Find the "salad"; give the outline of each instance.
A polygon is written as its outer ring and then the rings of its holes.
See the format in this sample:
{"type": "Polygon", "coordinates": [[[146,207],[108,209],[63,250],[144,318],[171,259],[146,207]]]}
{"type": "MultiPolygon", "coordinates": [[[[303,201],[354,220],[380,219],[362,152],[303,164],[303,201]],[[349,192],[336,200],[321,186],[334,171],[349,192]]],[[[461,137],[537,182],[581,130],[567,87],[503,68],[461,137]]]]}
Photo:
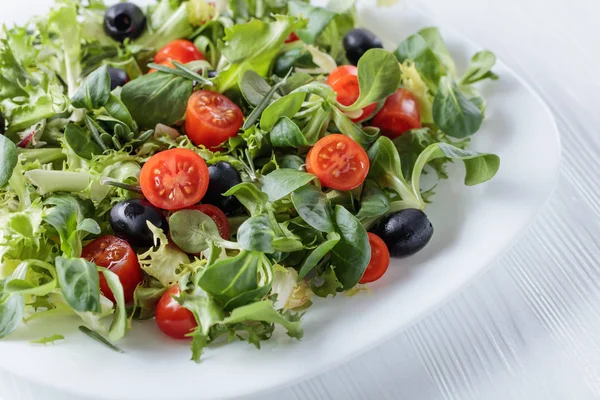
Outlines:
{"type": "MultiPolygon", "coordinates": [[[[191,340],[192,360],[199,361],[204,348],[219,338],[244,340],[259,347],[280,326],[291,338],[302,338],[301,317],[315,298],[357,293],[365,285],[383,277],[393,257],[407,257],[425,248],[435,231],[425,212],[436,186],[421,184],[423,174],[446,180],[448,163],[460,159],[466,168],[466,186],[487,182],[499,171],[499,157],[468,150],[470,137],[481,128],[486,106],[474,83],[499,78],[492,71],[496,58],[489,50],[475,53],[467,70],[460,74],[437,28],[426,28],[403,40],[394,51],[386,51],[377,35],[358,26],[354,1],[333,1],[324,9],[299,0],[258,1],[231,0],[226,4],[196,0],[158,0],[146,10],[126,1],[109,7],[100,0],[58,0],[49,13],[22,26],[3,27],[0,46],[0,339],[30,320],[68,315],[81,317],[81,331],[113,348],[132,328],[132,320],[155,319],[159,329],[171,338],[191,340]]],[[[65,339],[60,333],[36,343],[65,339]]]]}

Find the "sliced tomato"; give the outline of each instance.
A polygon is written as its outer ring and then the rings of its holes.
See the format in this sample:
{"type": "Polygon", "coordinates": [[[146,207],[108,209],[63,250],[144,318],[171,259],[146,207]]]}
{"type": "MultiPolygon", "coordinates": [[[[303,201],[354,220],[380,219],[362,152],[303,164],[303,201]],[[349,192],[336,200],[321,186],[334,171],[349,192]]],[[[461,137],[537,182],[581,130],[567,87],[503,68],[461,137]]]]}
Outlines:
{"type": "Polygon", "coordinates": [[[195,205],[197,206],[190,207],[190,209],[197,210],[209,216],[216,224],[220,234],[223,239],[228,240],[230,237],[230,226],[229,221],[227,217],[223,211],[217,207],[213,205],[207,204],[195,205]]]}
{"type": "Polygon", "coordinates": [[[367,177],[370,165],[368,156],[364,149],[349,137],[341,134],[331,134],[319,140],[309,153],[306,160],[307,167],[307,171],[317,176],[323,185],[329,188],[339,190],[351,190],[361,185],[367,177]]]}
{"type": "Polygon", "coordinates": [[[205,60],[204,54],[198,50],[194,43],[188,40],[180,39],[171,42],[158,51],[154,57],[154,62],[158,64],[174,60],[183,64],[199,60],[205,60]]]}
{"type": "Polygon", "coordinates": [[[417,98],[407,89],[402,88],[387,98],[383,107],[371,121],[371,125],[380,128],[383,134],[393,139],[412,129],[417,129],[422,127],[420,109],[417,98]]]}
{"type": "MultiPolygon", "coordinates": [[[[339,103],[345,106],[349,106],[355,103],[358,99],[360,94],[360,90],[358,78],[358,70],[356,66],[345,65],[337,68],[330,74],[327,80],[327,84],[332,87],[337,94],[337,99],[339,103]]],[[[377,107],[377,104],[371,104],[363,109],[362,114],[357,118],[352,119],[353,122],[358,123],[370,117],[377,107]]]]}
{"type": "Polygon", "coordinates": [[[140,185],[145,198],[156,207],[167,210],[178,210],[187,208],[199,202],[205,196],[209,182],[209,175],[208,168],[204,160],[196,153],[188,149],[178,148],[161,152],[153,156],[144,164],[140,176],[140,185]]]}
{"type": "MultiPolygon", "coordinates": [[[[123,287],[125,300],[126,303],[130,303],[133,299],[134,292],[136,288],[143,280],[143,274],[136,254],[128,242],[120,238],[113,236],[103,236],[93,241],[84,247],[82,253],[82,258],[108,269],[117,275],[123,287]]],[[[103,295],[115,303],[114,296],[108,285],[104,275],[100,272],[100,289],[103,295]]]]}
{"type": "Polygon", "coordinates": [[[162,332],[171,337],[177,339],[188,339],[186,335],[192,332],[198,326],[195,318],[191,311],[181,306],[174,298],[180,296],[181,292],[179,287],[176,285],[171,288],[163,295],[158,304],[156,310],[156,321],[159,328],[162,332]]]}
{"type": "Polygon", "coordinates": [[[232,101],[224,95],[206,90],[202,90],[194,93],[189,100],[186,115],[186,133],[193,143],[197,145],[203,145],[209,148],[213,148],[217,147],[232,137],[236,136],[243,124],[244,115],[240,108],[232,101]]]}
{"type": "Polygon", "coordinates": [[[376,281],[382,277],[388,269],[390,262],[390,253],[384,241],[378,236],[372,233],[368,233],[370,248],[371,246],[371,258],[366,270],[360,281],[362,284],[376,281]]]}

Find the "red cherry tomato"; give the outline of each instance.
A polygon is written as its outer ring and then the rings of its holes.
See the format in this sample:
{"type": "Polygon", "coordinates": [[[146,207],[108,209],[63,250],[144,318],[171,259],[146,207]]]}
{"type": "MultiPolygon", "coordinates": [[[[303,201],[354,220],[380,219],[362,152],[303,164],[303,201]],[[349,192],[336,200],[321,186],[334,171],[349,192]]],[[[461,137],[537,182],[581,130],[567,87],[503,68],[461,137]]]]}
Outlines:
{"type": "MultiPolygon", "coordinates": [[[[108,269],[117,275],[123,287],[125,300],[126,303],[133,301],[133,295],[136,288],[143,280],[143,274],[139,264],[137,256],[131,246],[123,239],[113,236],[103,236],[93,241],[85,246],[82,252],[82,258],[108,269]]],[[[100,289],[105,297],[115,302],[113,294],[108,285],[104,275],[100,272],[100,289]]]]}
{"type": "Polygon", "coordinates": [[[145,198],[156,207],[167,210],[180,210],[191,206],[199,202],[205,195],[208,187],[209,179],[208,167],[202,158],[196,153],[188,149],[178,148],[161,152],[151,157],[142,168],[140,176],[140,185],[145,198]]]}
{"type": "MultiPolygon", "coordinates": [[[[341,66],[332,71],[327,80],[327,84],[332,87],[337,94],[337,99],[340,104],[347,106],[354,104],[359,97],[360,91],[358,77],[358,67],[346,65],[347,66],[341,66]]],[[[371,116],[377,107],[377,104],[371,104],[363,109],[361,116],[351,120],[356,123],[360,122],[371,116]]]]}
{"type": "Polygon", "coordinates": [[[371,246],[371,259],[363,276],[360,281],[362,284],[376,281],[382,277],[388,269],[390,262],[390,253],[384,241],[378,236],[372,233],[368,233],[370,248],[371,246]]]}
{"type": "Polygon", "coordinates": [[[198,50],[194,44],[191,41],[180,39],[171,42],[158,51],[154,58],[154,62],[158,64],[174,60],[183,64],[198,60],[205,60],[204,54],[198,50]]]}
{"type": "Polygon", "coordinates": [[[409,130],[421,128],[421,117],[419,105],[415,96],[407,89],[402,88],[387,98],[383,107],[371,121],[371,125],[380,128],[383,134],[393,139],[398,137],[409,130]]]}
{"type": "Polygon", "coordinates": [[[217,207],[213,205],[207,204],[203,204],[190,207],[190,209],[197,210],[205,214],[211,218],[216,224],[220,234],[223,239],[228,240],[230,237],[230,226],[229,221],[227,217],[223,211],[217,207]]]}
{"type": "Polygon", "coordinates": [[[367,154],[363,148],[350,138],[341,134],[331,134],[319,140],[309,153],[306,160],[307,167],[307,171],[317,176],[321,181],[323,185],[329,188],[339,190],[351,190],[361,185],[366,178],[369,170],[370,164],[367,154]]]}
{"type": "Polygon", "coordinates": [[[292,32],[288,37],[285,42],[286,44],[289,43],[291,43],[300,40],[296,33],[294,32],[292,32]]]}
{"type": "Polygon", "coordinates": [[[193,331],[198,326],[195,318],[191,311],[181,306],[173,297],[179,297],[181,293],[178,284],[168,290],[162,297],[159,302],[156,309],[156,321],[158,326],[162,332],[171,337],[177,339],[187,339],[186,335],[193,331]]]}
{"type": "Polygon", "coordinates": [[[236,136],[243,123],[244,116],[241,110],[237,105],[224,95],[206,90],[202,90],[194,93],[189,100],[186,115],[186,133],[193,143],[197,145],[203,145],[209,148],[215,148],[232,137],[236,136]]]}

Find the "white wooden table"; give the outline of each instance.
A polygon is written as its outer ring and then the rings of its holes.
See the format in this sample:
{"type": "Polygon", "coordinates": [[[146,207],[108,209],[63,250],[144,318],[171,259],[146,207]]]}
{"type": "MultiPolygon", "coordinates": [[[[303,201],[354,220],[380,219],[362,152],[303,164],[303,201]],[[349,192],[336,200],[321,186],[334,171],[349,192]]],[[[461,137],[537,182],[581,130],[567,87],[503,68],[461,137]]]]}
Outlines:
{"type": "MultiPolygon", "coordinates": [[[[491,49],[536,89],[549,104],[557,119],[563,144],[563,165],[556,191],[535,223],[515,246],[493,265],[485,275],[434,313],[404,332],[351,362],[303,383],[252,400],[308,399],[312,400],[405,399],[431,400],[436,399],[528,399],[563,399],[584,400],[600,397],[600,230],[600,0],[412,0],[411,5],[427,12],[442,25],[457,29],[483,46],[491,49]]],[[[44,400],[65,399],[58,393],[27,385],[24,381],[14,379],[12,383],[0,388],[0,400],[44,400]]]]}

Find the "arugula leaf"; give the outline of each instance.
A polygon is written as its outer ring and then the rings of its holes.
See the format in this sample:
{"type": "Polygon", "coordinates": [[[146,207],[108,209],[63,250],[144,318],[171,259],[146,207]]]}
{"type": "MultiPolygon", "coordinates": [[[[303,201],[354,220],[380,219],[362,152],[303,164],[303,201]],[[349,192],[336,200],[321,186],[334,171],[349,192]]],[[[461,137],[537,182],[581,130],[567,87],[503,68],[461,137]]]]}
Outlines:
{"type": "Polygon", "coordinates": [[[18,158],[16,145],[10,140],[4,136],[0,134],[0,158],[1,162],[0,167],[0,188],[7,184],[12,175],[17,163],[18,158]]]}
{"type": "Polygon", "coordinates": [[[460,81],[461,85],[470,85],[483,80],[488,79],[495,80],[499,79],[498,75],[492,72],[492,69],[496,63],[496,56],[491,52],[487,50],[483,50],[474,55],[467,70],[460,81]]]}
{"type": "Polygon", "coordinates": [[[251,321],[261,321],[278,324],[282,326],[286,329],[289,336],[297,339],[301,339],[303,335],[303,330],[300,323],[300,316],[289,312],[279,312],[275,310],[273,302],[269,300],[264,300],[234,309],[229,316],[222,321],[223,324],[234,324],[251,321]]]}
{"type": "Polygon", "coordinates": [[[41,344],[46,345],[50,343],[53,344],[57,341],[65,340],[65,337],[62,335],[58,335],[56,334],[51,336],[40,338],[42,339],[35,340],[31,340],[30,343],[35,344],[41,344]]]}
{"type": "Polygon", "coordinates": [[[271,130],[270,137],[271,142],[274,147],[290,147],[297,148],[303,146],[309,146],[309,144],[300,128],[290,119],[284,116],[279,119],[279,120],[271,130]]]}
{"type": "Polygon", "coordinates": [[[300,171],[286,168],[276,170],[264,177],[263,182],[263,192],[267,194],[269,201],[274,202],[288,195],[297,189],[307,184],[316,178],[314,175],[300,171]]]}
{"type": "Polygon", "coordinates": [[[293,204],[298,213],[303,220],[312,227],[323,232],[334,232],[335,228],[333,218],[333,211],[326,195],[320,189],[315,186],[310,185],[306,185],[294,191],[291,197],[293,204]]]}
{"type": "Polygon", "coordinates": [[[444,76],[440,81],[438,90],[435,96],[433,107],[433,117],[436,124],[448,135],[457,138],[464,138],[472,135],[478,131],[482,124],[484,117],[483,113],[479,106],[459,91],[457,85],[448,78],[444,76]]]}
{"type": "Polygon", "coordinates": [[[130,112],[132,117],[142,129],[152,129],[159,123],[166,125],[172,125],[184,117],[189,97],[192,95],[193,81],[177,76],[160,72],[154,73],[145,75],[126,84],[121,91],[121,100],[130,112]],[[166,103],[170,106],[165,107],[166,103]]]}
{"type": "Polygon", "coordinates": [[[79,108],[84,108],[88,110],[96,110],[103,106],[108,102],[110,94],[110,78],[107,65],[103,65],[88,76],[72,98],[71,100],[74,107],[79,108]]]}
{"type": "Polygon", "coordinates": [[[66,301],[75,311],[101,313],[99,278],[97,268],[93,263],[81,258],[72,258],[56,257],[56,267],[59,284],[66,301]]]}
{"type": "Polygon", "coordinates": [[[342,285],[342,290],[348,290],[354,287],[362,277],[370,261],[371,255],[371,249],[366,231],[358,219],[342,206],[336,206],[335,211],[335,219],[337,231],[341,237],[340,241],[331,251],[331,257],[332,265],[335,265],[335,274],[337,278],[342,285]]]}
{"type": "Polygon", "coordinates": [[[265,211],[268,200],[268,196],[257,188],[255,184],[248,182],[244,182],[233,187],[226,192],[223,196],[235,196],[249,212],[251,216],[256,216],[263,213],[265,211]]]}
{"type": "Polygon", "coordinates": [[[336,14],[324,8],[311,6],[310,4],[294,0],[289,2],[289,11],[290,15],[308,20],[308,23],[306,27],[295,31],[299,38],[304,42],[308,44],[314,44],[317,39],[334,18],[336,14]]]}
{"type": "Polygon", "coordinates": [[[370,49],[360,59],[358,65],[358,75],[360,95],[354,104],[348,107],[340,107],[345,111],[355,111],[363,109],[371,104],[384,100],[398,89],[400,82],[400,69],[397,61],[391,53],[385,50],[379,49],[370,49]]]}
{"type": "Polygon", "coordinates": [[[299,275],[299,279],[303,279],[308,273],[314,269],[317,265],[329,252],[333,250],[340,241],[341,237],[338,233],[332,232],[327,235],[327,241],[322,243],[310,253],[303,263],[300,269],[299,275]]]}
{"type": "Polygon", "coordinates": [[[281,117],[287,117],[292,118],[301,108],[306,97],[306,93],[298,92],[294,92],[279,99],[269,105],[263,112],[260,121],[261,128],[265,131],[271,131],[281,117]]]}

